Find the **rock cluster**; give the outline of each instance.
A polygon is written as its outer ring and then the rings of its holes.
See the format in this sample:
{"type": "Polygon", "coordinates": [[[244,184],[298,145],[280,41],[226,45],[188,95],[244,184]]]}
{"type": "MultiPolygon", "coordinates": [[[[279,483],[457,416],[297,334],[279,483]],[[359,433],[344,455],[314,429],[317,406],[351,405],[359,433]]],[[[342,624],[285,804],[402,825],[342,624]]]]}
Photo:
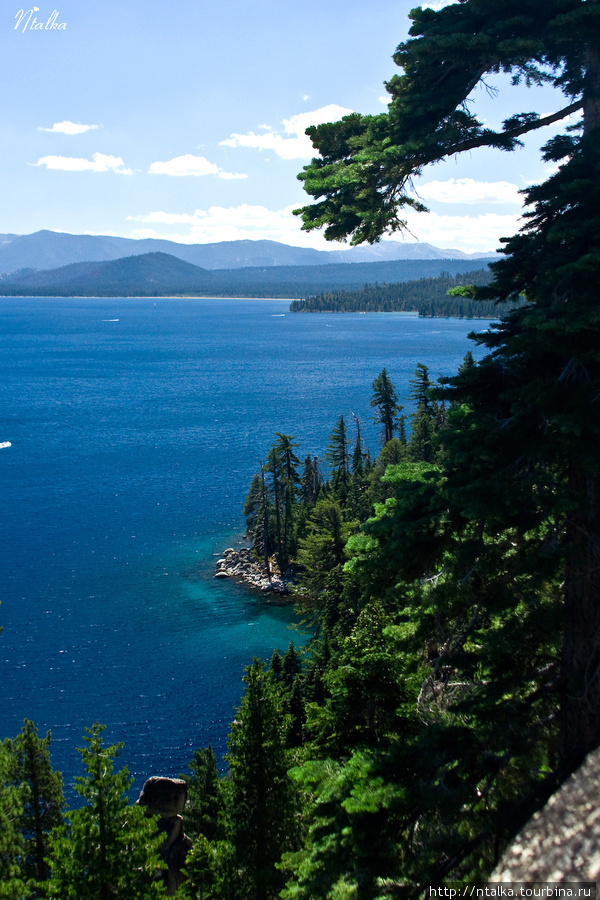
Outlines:
{"type": "Polygon", "coordinates": [[[270,573],[264,564],[257,560],[250,548],[242,548],[238,550],[227,548],[216,564],[215,578],[222,578],[231,577],[236,578],[264,592],[272,592],[286,596],[289,592],[288,582],[281,574],[274,558],[269,560],[270,573]]]}
{"type": "Polygon", "coordinates": [[[159,816],[158,823],[159,833],[164,834],[164,839],[159,849],[159,853],[166,865],[162,876],[167,889],[167,896],[174,896],[184,879],[181,871],[184,866],[186,856],[192,845],[192,840],[183,833],[183,812],[187,797],[187,783],[181,779],[153,776],[146,781],[136,803],[145,807],[147,816],[159,816]]]}

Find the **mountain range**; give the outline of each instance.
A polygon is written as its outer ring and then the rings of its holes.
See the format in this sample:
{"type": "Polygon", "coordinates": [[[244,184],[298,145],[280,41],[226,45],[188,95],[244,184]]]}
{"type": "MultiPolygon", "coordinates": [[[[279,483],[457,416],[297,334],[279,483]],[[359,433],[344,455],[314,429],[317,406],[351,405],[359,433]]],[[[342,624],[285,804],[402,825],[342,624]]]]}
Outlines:
{"type": "MultiPolygon", "coordinates": [[[[47,270],[26,270],[7,276],[0,276],[0,296],[169,296],[178,295],[248,297],[276,297],[299,298],[334,290],[355,290],[372,283],[396,283],[437,276],[446,273],[453,275],[473,270],[473,259],[408,259],[366,263],[313,265],[271,266],[208,270],[159,251],[107,261],[82,262],[47,270]]],[[[483,269],[492,259],[480,259],[477,264],[483,269]]]]}
{"type": "Polygon", "coordinates": [[[468,254],[455,250],[441,249],[425,243],[386,240],[377,244],[343,249],[321,250],[292,246],[269,240],[242,240],[203,244],[185,244],[159,239],[134,239],[111,236],[75,235],[45,230],[28,235],[0,234],[0,274],[5,276],[26,269],[48,270],[82,262],[101,262],[158,252],[169,255],[207,270],[258,267],[305,266],[371,263],[400,260],[473,260],[493,257],[495,252],[468,254]]]}

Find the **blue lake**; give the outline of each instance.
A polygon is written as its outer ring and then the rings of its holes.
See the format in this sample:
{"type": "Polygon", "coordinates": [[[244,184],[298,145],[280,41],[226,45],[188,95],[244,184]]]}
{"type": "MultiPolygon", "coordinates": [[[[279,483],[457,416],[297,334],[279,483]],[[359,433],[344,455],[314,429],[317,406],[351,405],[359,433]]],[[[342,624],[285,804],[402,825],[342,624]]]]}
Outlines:
{"type": "Polygon", "coordinates": [[[13,445],[0,451],[2,489],[0,647],[0,738],[17,734],[25,717],[33,719],[41,732],[52,729],[53,762],[69,784],[80,771],[78,753],[85,727],[98,720],[107,725],[106,739],[126,742],[121,758],[140,785],[151,774],[175,775],[183,771],[195,748],[211,743],[219,755],[225,751],[228,726],[241,696],[244,665],[302,638],[292,629],[293,611],[231,582],[213,579],[214,563],[221,550],[239,540],[243,529],[242,505],[249,482],[276,431],[297,436],[300,455],[322,454],[337,417],[358,415],[371,450],[377,453],[378,435],[369,405],[372,381],[384,366],[403,397],[418,361],[429,365],[431,377],[453,373],[472,345],[466,334],[487,327],[481,320],[425,319],[403,314],[289,315],[287,300],[14,299],[0,298],[0,439],[13,445]]]}

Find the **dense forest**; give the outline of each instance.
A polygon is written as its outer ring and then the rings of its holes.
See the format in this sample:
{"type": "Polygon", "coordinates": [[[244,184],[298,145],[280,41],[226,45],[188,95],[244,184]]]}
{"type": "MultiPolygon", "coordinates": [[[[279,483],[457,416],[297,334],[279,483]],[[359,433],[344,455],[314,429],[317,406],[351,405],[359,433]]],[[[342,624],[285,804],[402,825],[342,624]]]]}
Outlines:
{"type": "Polygon", "coordinates": [[[469,285],[478,286],[488,285],[492,280],[492,274],[489,268],[453,275],[446,272],[437,277],[420,279],[403,283],[365,285],[360,291],[329,291],[301,300],[294,300],[290,305],[291,312],[390,312],[417,311],[419,316],[442,317],[493,318],[506,312],[507,304],[498,304],[491,300],[476,299],[451,292],[460,287],[469,285]]]}
{"type": "MultiPolygon", "coordinates": [[[[427,895],[426,886],[484,882],[514,834],[600,742],[600,320],[597,297],[600,280],[600,4],[595,0],[464,0],[435,9],[414,9],[410,37],[393,55],[402,72],[388,81],[389,110],[376,116],[355,115],[307,129],[318,154],[299,176],[315,202],[300,210],[305,229],[324,228],[327,238],[369,242],[404,226],[401,208],[424,209],[410,187],[426,165],[481,146],[513,151],[526,133],[568,119],[542,147],[548,178],[525,191],[525,225],[506,241],[491,284],[464,290],[472,296],[511,304],[526,298],[475,340],[488,353],[477,363],[468,355],[456,375],[432,385],[425,363],[418,366],[411,384],[412,414],[408,423],[385,369],[372,382],[372,410],[382,432],[382,448],[373,460],[363,445],[359,420],[334,422],[323,460],[300,453],[293,437],[279,432],[252,480],[245,503],[248,531],[259,559],[293,578],[296,604],[312,636],[308,644],[247,666],[243,699],[231,728],[226,776],[219,777],[211,748],[199,748],[189,770],[189,832],[194,839],[180,896],[208,900],[376,900],[427,895]],[[501,71],[526,86],[551,85],[559,102],[554,113],[515,112],[496,131],[476,117],[473,89],[501,71]]],[[[126,804],[127,775],[112,772],[117,747],[103,748],[101,726],[89,729],[82,754],[86,774],[77,783],[84,804],[61,823],[60,779],[50,769],[48,744],[27,721],[21,734],[0,747],[0,897],[139,898],[161,893],[153,823],[126,804]]]]}

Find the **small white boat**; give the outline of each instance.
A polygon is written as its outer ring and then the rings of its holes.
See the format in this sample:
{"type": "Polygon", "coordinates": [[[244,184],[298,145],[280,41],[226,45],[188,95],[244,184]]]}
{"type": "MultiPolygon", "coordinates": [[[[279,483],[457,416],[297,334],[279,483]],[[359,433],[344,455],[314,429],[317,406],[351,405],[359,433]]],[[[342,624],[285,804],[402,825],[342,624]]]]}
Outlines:
{"type": "Polygon", "coordinates": [[[12,446],[11,442],[6,441],[4,442],[0,442],[0,449],[7,448],[12,446]]]}

